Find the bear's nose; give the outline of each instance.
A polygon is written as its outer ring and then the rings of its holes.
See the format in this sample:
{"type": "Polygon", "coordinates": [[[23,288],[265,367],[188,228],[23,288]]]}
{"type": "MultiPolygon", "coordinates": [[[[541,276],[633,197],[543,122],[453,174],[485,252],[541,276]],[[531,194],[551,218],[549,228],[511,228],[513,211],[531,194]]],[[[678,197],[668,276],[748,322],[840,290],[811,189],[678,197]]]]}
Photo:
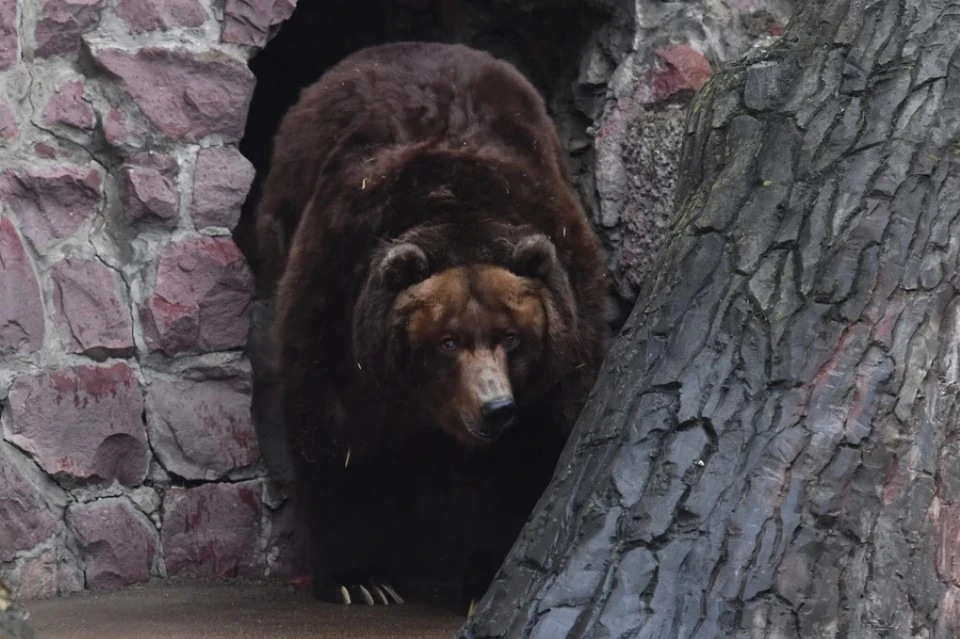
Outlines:
{"type": "Polygon", "coordinates": [[[486,402],[481,405],[481,415],[488,423],[498,428],[502,428],[507,425],[514,416],[516,411],[516,406],[512,397],[504,396],[486,402]]]}

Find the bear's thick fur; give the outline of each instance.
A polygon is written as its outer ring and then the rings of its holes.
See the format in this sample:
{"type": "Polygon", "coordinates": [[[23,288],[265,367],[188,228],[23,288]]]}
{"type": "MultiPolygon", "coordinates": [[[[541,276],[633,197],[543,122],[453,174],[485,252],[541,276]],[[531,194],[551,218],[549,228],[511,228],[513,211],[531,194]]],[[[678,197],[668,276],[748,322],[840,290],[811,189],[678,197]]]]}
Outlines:
{"type": "Polygon", "coordinates": [[[258,245],[265,284],[275,288],[274,338],[277,348],[277,378],[302,501],[310,508],[317,558],[314,592],[323,599],[367,598],[362,585],[379,601],[389,589],[369,587],[377,580],[434,575],[455,557],[462,567],[464,600],[481,596],[552,474],[560,451],[594,381],[603,354],[605,277],[595,236],[569,182],[564,151],[540,96],[512,65],[461,45],[398,43],[369,48],[347,57],[306,90],[281,123],[257,216],[258,245]]]}

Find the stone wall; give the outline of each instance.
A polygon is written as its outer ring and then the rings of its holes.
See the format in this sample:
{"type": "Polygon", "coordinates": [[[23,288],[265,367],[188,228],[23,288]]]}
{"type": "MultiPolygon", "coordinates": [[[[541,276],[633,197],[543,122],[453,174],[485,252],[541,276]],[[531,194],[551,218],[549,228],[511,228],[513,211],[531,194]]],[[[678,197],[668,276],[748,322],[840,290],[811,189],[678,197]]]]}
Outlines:
{"type": "Polygon", "coordinates": [[[284,551],[292,533],[282,499],[267,481],[250,412],[251,370],[243,351],[248,331],[252,274],[230,235],[253,177],[253,167],[237,150],[255,80],[245,61],[266,41],[270,26],[289,16],[293,2],[226,0],[0,0],[0,511],[0,577],[26,598],[129,583],[155,576],[259,576],[290,573],[296,554],[284,551]]]}
{"type": "Polygon", "coordinates": [[[573,80],[574,105],[591,123],[585,136],[580,130],[568,134],[582,193],[607,254],[607,264],[613,283],[612,299],[619,303],[619,313],[612,309],[611,324],[618,328],[634,305],[669,228],[673,211],[673,193],[689,100],[722,64],[743,54],[749,47],[765,45],[781,34],[791,12],[794,0],[694,0],[676,3],[656,0],[596,0],[592,3],[608,7],[613,20],[591,38],[580,55],[581,64],[573,80]]]}
{"type": "MultiPolygon", "coordinates": [[[[245,63],[293,11],[294,0],[0,0],[0,578],[24,598],[127,584],[164,576],[285,576],[303,568],[290,504],[269,480],[250,411],[253,376],[245,348],[251,316],[252,274],[231,236],[255,171],[237,148],[256,80],[245,63]]],[[[672,181],[683,128],[683,101],[724,61],[764,35],[775,34],[786,19],[787,0],[700,0],[685,2],[590,0],[610,15],[578,54],[581,63],[557,81],[573,90],[552,100],[585,197],[604,240],[618,293],[628,303],[636,297],[672,211],[672,181]]],[[[398,3],[420,12],[428,1],[398,3]]]]}

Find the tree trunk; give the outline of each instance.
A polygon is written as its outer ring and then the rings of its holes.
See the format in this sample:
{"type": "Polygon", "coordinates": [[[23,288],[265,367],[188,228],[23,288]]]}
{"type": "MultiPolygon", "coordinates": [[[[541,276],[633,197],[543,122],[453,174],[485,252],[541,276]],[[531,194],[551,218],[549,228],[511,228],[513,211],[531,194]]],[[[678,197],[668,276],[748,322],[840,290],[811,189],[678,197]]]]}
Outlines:
{"type": "Polygon", "coordinates": [[[960,637],[960,278],[957,273],[960,240],[960,3],[941,0],[817,0],[802,7],[776,47],[719,71],[691,107],[677,198],[679,211],[648,288],[613,348],[553,479],[500,573],[459,637],[606,637],[676,638],[960,637]]]}

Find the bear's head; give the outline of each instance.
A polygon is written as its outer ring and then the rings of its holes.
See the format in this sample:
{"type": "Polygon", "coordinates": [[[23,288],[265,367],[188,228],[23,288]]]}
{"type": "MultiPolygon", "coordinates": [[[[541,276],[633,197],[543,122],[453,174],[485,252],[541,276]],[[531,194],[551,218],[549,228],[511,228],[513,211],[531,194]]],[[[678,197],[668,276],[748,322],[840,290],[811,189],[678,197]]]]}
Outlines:
{"type": "Polygon", "coordinates": [[[545,394],[567,370],[577,332],[577,315],[568,276],[558,258],[554,244],[543,234],[530,234],[518,239],[498,241],[498,246],[481,251],[485,259],[438,265],[427,249],[413,241],[397,241],[374,254],[371,269],[354,309],[353,348],[359,372],[381,390],[413,411],[425,423],[439,427],[467,446],[481,446],[493,441],[512,424],[518,411],[545,394]]]}

